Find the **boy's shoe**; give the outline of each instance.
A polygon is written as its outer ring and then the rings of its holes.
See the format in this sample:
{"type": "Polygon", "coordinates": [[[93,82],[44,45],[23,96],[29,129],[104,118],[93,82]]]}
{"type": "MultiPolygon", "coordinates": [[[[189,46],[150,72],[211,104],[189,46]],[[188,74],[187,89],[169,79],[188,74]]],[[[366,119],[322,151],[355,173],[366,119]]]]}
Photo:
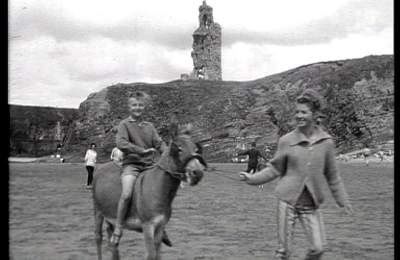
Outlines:
{"type": "Polygon", "coordinates": [[[115,228],[109,242],[110,242],[111,245],[116,246],[118,245],[123,233],[122,228],[115,228]]]}
{"type": "Polygon", "coordinates": [[[278,249],[275,253],[273,260],[288,260],[289,258],[288,254],[285,252],[283,252],[279,250],[278,249]]]}

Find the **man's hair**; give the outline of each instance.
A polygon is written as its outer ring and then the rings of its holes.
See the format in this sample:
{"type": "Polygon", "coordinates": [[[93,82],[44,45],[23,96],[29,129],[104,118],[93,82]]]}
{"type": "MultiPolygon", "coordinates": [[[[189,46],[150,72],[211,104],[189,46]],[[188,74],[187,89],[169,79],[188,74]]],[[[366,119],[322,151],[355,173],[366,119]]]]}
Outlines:
{"type": "Polygon", "coordinates": [[[95,143],[91,143],[90,146],[96,146],[96,144],[95,143]]]}
{"type": "Polygon", "coordinates": [[[309,106],[312,112],[318,112],[325,108],[323,107],[325,106],[323,97],[317,92],[315,90],[311,89],[305,89],[300,96],[297,97],[296,102],[300,104],[305,104],[309,106]]]}
{"type": "Polygon", "coordinates": [[[256,147],[256,142],[252,142],[251,146],[252,144],[252,147],[256,147]]]}
{"type": "Polygon", "coordinates": [[[128,97],[128,101],[130,98],[134,98],[143,102],[147,105],[148,104],[151,102],[151,98],[148,94],[143,91],[135,91],[130,93],[129,93],[128,97]]]}

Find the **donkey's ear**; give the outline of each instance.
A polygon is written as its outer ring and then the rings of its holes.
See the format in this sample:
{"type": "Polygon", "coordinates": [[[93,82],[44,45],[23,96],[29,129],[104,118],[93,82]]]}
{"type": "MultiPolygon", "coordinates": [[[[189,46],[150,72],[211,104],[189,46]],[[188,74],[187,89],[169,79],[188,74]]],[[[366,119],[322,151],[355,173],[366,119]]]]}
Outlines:
{"type": "Polygon", "coordinates": [[[174,112],[171,117],[170,120],[169,130],[169,138],[170,140],[174,140],[178,135],[179,131],[178,114],[177,112],[174,112]]]}
{"type": "Polygon", "coordinates": [[[171,140],[175,140],[178,135],[179,127],[177,123],[176,122],[172,122],[169,127],[169,139],[171,140]]]}
{"type": "Polygon", "coordinates": [[[181,131],[183,134],[188,134],[190,135],[192,131],[193,127],[194,126],[190,123],[189,123],[185,125],[184,126],[181,131]]]}

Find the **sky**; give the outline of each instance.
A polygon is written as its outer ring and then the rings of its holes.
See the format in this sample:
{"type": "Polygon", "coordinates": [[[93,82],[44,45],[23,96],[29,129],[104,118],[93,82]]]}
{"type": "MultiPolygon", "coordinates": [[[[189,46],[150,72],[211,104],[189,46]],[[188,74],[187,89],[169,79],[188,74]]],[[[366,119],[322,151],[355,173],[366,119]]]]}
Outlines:
{"type": "MultiPolygon", "coordinates": [[[[191,56],[192,34],[198,27],[198,9],[203,0],[17,0],[9,0],[9,72],[8,95],[9,104],[77,108],[91,93],[99,91],[113,84],[138,82],[159,83],[179,79],[182,73],[190,73],[194,67],[191,56]]],[[[221,0],[207,0],[206,3],[212,7],[214,21],[222,27],[222,79],[233,81],[248,81],[278,73],[311,63],[344,59],[359,58],[371,55],[393,54],[393,0],[253,0],[243,1],[221,0]]]]}

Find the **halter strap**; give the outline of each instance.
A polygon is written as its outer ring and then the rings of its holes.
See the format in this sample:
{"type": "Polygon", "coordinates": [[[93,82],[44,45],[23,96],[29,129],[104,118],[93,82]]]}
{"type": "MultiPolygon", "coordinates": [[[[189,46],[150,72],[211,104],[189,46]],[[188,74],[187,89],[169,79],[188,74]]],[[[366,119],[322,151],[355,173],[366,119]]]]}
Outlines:
{"type": "Polygon", "coordinates": [[[183,172],[171,171],[167,169],[166,169],[159,164],[158,163],[153,166],[156,167],[157,167],[169,174],[170,176],[177,179],[181,181],[183,181],[184,175],[185,173],[183,172]]]}
{"type": "Polygon", "coordinates": [[[183,165],[184,165],[185,168],[187,164],[193,159],[197,159],[203,166],[207,168],[208,167],[207,164],[201,155],[197,153],[194,154],[186,159],[183,165]]]}
{"type": "MultiPolygon", "coordinates": [[[[184,181],[185,173],[185,172],[176,171],[172,171],[161,166],[159,162],[158,162],[153,166],[156,166],[167,173],[171,175],[170,176],[180,180],[180,181],[184,181]]],[[[197,159],[202,164],[206,167],[207,167],[207,165],[205,161],[202,157],[202,156],[196,153],[196,154],[193,155],[189,157],[185,160],[183,164],[183,168],[185,168],[188,163],[193,159],[197,159]]]]}

